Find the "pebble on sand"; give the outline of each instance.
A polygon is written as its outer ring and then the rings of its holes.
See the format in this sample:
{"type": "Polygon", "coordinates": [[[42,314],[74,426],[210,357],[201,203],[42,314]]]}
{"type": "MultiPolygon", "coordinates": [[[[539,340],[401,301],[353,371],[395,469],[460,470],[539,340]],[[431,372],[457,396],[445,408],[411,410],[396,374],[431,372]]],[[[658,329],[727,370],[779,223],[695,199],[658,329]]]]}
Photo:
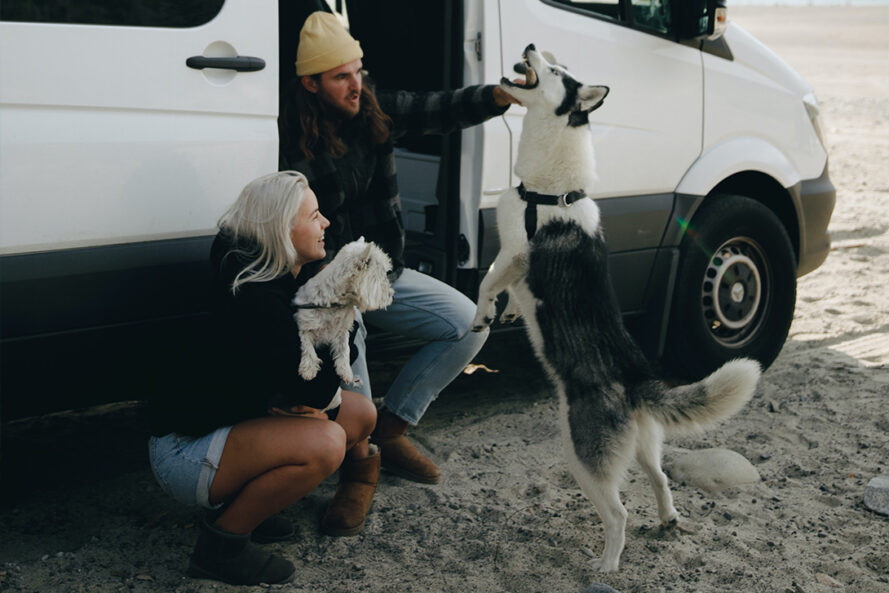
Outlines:
{"type": "Polygon", "coordinates": [[[889,515],[889,475],[882,475],[872,478],[869,482],[866,488],[864,496],[864,504],[871,510],[880,514],[889,515]]]}

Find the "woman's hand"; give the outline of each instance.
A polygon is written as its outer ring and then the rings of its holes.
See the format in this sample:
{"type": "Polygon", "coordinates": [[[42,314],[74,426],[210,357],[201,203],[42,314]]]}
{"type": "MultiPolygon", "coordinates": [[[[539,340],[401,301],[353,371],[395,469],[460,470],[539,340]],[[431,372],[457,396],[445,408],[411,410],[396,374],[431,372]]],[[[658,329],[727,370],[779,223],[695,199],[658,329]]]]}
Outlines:
{"type": "Polygon", "coordinates": [[[327,420],[328,418],[327,414],[319,409],[304,405],[296,405],[286,409],[275,407],[270,408],[269,412],[271,415],[275,415],[297,417],[315,418],[327,420]]]}

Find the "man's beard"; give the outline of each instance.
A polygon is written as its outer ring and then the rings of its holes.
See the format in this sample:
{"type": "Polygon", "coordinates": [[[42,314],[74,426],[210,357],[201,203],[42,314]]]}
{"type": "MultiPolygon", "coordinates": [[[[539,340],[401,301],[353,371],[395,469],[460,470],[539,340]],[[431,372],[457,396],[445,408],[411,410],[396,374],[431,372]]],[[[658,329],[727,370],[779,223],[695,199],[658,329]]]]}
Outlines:
{"type": "Polygon", "coordinates": [[[325,96],[318,97],[321,99],[321,103],[324,107],[326,112],[332,117],[343,121],[350,120],[360,114],[362,102],[361,101],[361,93],[358,94],[359,100],[354,110],[354,111],[331,101],[325,96]]]}

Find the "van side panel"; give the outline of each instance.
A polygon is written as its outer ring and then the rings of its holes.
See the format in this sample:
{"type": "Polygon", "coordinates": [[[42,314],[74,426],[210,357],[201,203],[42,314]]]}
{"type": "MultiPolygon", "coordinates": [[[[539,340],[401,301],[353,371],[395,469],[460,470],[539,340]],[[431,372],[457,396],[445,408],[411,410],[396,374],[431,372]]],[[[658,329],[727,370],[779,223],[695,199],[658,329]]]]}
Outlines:
{"type": "Polygon", "coordinates": [[[238,188],[257,175],[277,169],[277,43],[275,38],[277,6],[272,0],[226,3],[217,17],[205,25],[185,29],[2,22],[0,27],[0,253],[9,254],[207,234],[238,188]],[[265,69],[254,72],[188,68],[186,59],[201,55],[213,57],[248,55],[264,59],[265,69]]]}
{"type": "MultiPolygon", "coordinates": [[[[704,153],[729,141],[740,138],[755,138],[763,145],[770,145],[779,155],[764,155],[758,160],[774,162],[776,167],[793,172],[773,175],[786,188],[804,179],[814,179],[820,176],[826,165],[827,155],[814,130],[803,102],[803,97],[812,91],[811,87],[783,61],[757,40],[731,22],[724,36],[735,58],[731,61],[709,54],[703,54],[705,72],[704,103],[704,153]]],[[[750,157],[745,153],[734,159],[740,161],[750,157]]],[[[695,191],[689,187],[680,191],[695,191]]]]}
{"type": "Polygon", "coordinates": [[[194,314],[206,310],[209,278],[209,251],[213,236],[54,251],[0,257],[0,300],[2,307],[0,334],[4,341],[29,339],[45,334],[76,331],[94,327],[122,324],[194,314]]]}

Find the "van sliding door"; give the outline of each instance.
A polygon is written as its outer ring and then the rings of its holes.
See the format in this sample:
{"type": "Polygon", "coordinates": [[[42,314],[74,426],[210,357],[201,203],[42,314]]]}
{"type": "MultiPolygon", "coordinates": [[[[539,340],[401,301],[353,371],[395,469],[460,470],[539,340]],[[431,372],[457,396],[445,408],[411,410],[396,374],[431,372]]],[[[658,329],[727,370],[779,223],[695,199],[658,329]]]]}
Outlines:
{"type": "Polygon", "coordinates": [[[31,2],[4,0],[0,28],[0,113],[2,129],[0,248],[4,254],[133,242],[212,233],[217,219],[249,179],[277,169],[277,60],[276,27],[277,9],[274,0],[190,0],[170,11],[175,3],[145,2],[141,8],[123,8],[114,3],[73,0],[63,3],[45,3],[68,8],[24,10],[31,2]],[[184,17],[202,7],[210,6],[204,15],[191,21],[184,17]]]}

